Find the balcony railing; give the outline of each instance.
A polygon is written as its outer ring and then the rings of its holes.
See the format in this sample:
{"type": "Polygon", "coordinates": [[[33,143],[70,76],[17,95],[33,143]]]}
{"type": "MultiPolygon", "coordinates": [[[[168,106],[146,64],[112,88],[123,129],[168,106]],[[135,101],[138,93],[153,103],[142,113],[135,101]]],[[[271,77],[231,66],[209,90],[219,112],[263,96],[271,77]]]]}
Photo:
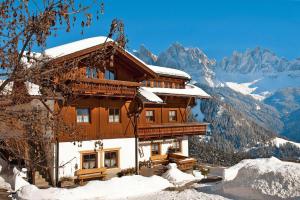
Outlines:
{"type": "Polygon", "coordinates": [[[205,135],[206,133],[208,124],[206,123],[175,123],[173,124],[169,124],[149,125],[139,125],[138,128],[138,135],[140,139],[163,138],[166,137],[178,136],[191,135],[205,135]]]}
{"type": "Polygon", "coordinates": [[[133,98],[136,94],[137,90],[136,88],[141,85],[139,83],[126,81],[114,80],[89,79],[79,79],[77,80],[69,80],[69,84],[68,85],[73,93],[77,94],[88,95],[110,96],[127,97],[131,97],[133,98]]]}

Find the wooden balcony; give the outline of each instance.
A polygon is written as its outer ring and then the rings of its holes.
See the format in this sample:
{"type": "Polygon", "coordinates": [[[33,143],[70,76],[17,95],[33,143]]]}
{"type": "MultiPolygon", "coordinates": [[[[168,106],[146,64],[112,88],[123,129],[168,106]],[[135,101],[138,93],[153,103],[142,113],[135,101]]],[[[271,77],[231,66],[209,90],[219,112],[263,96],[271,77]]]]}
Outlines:
{"type": "Polygon", "coordinates": [[[206,133],[208,124],[206,123],[174,123],[170,124],[165,124],[153,125],[155,124],[139,125],[138,128],[138,135],[141,140],[145,139],[160,138],[177,136],[192,135],[205,135],[206,133]]]}
{"type": "Polygon", "coordinates": [[[76,94],[87,95],[91,95],[119,97],[128,97],[133,98],[136,94],[137,90],[136,88],[141,85],[139,83],[126,81],[114,80],[89,79],[85,78],[87,79],[69,80],[68,81],[68,85],[73,93],[76,94]]]}

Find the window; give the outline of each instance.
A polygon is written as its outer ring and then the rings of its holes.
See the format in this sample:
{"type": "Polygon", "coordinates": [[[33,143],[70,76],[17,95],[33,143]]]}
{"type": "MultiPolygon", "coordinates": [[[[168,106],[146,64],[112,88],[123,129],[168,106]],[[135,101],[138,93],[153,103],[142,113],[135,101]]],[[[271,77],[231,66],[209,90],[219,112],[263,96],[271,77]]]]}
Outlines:
{"type": "Polygon", "coordinates": [[[155,81],[153,81],[153,87],[157,87],[157,82],[155,81]]]}
{"type": "Polygon", "coordinates": [[[114,71],[109,70],[105,70],[105,79],[110,80],[116,80],[115,73],[114,71]]]}
{"type": "Polygon", "coordinates": [[[90,121],[90,112],[88,108],[77,108],[76,110],[77,118],[77,122],[82,123],[89,123],[90,121]]]}
{"type": "Polygon", "coordinates": [[[109,109],[109,122],[111,123],[115,122],[116,123],[120,122],[120,109],[116,109],[112,108],[113,109],[109,109]]]}
{"type": "Polygon", "coordinates": [[[181,141],[179,140],[175,140],[174,142],[173,140],[172,147],[175,153],[176,152],[181,152],[181,141]]]}
{"type": "Polygon", "coordinates": [[[161,82],[159,80],[157,83],[157,87],[161,87],[161,82]]]}
{"type": "Polygon", "coordinates": [[[154,122],[154,110],[146,110],[145,113],[146,117],[146,121],[149,122],[154,122]]]}
{"type": "Polygon", "coordinates": [[[98,77],[98,72],[97,68],[93,67],[86,67],[86,77],[89,78],[97,79],[98,77]]]}
{"type": "Polygon", "coordinates": [[[165,82],[165,88],[171,88],[171,83],[169,82],[165,82]]]}
{"type": "Polygon", "coordinates": [[[151,83],[150,85],[150,81],[146,81],[146,85],[144,85],[150,87],[151,83]]]}
{"type": "Polygon", "coordinates": [[[175,121],[177,121],[177,111],[176,110],[173,110],[169,111],[169,120],[170,122],[175,121]]]}
{"type": "Polygon", "coordinates": [[[106,168],[114,168],[118,167],[118,151],[107,151],[103,154],[105,154],[104,157],[104,164],[106,168]]]}
{"type": "Polygon", "coordinates": [[[151,156],[158,155],[160,155],[161,154],[160,149],[160,144],[158,143],[152,143],[151,146],[151,156]]]}
{"type": "Polygon", "coordinates": [[[92,153],[90,154],[83,154],[82,157],[82,168],[85,169],[90,169],[97,168],[97,155],[96,153],[92,153]]]}

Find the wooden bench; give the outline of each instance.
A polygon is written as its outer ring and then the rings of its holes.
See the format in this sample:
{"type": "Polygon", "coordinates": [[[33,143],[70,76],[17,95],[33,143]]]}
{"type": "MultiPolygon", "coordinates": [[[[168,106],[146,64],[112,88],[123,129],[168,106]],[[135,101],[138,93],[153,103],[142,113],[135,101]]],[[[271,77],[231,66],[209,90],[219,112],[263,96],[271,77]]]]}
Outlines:
{"type": "Polygon", "coordinates": [[[100,178],[98,179],[102,179],[106,177],[106,168],[96,168],[92,169],[80,169],[75,172],[76,177],[77,175],[77,180],[79,180],[80,185],[82,185],[84,180],[95,179],[100,178]]]}
{"type": "Polygon", "coordinates": [[[178,168],[179,169],[183,171],[189,170],[194,168],[193,167],[196,165],[196,159],[188,157],[178,154],[169,154],[169,158],[170,162],[173,162],[177,164],[178,168]]]}
{"type": "Polygon", "coordinates": [[[169,155],[153,155],[155,156],[151,156],[150,159],[153,165],[158,165],[162,164],[160,165],[165,165],[169,163],[168,156],[169,155]]]}

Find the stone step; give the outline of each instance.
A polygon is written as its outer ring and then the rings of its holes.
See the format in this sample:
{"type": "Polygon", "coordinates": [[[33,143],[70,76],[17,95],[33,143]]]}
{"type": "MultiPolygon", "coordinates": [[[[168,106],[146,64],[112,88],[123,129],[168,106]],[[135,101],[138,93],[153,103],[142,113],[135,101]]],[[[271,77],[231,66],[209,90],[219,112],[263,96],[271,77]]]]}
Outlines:
{"type": "Polygon", "coordinates": [[[35,179],[39,179],[44,178],[42,177],[44,176],[40,175],[35,174],[35,179]]]}
{"type": "Polygon", "coordinates": [[[48,182],[44,179],[36,179],[35,182],[37,184],[42,183],[46,183],[48,182]]]}
{"type": "Polygon", "coordinates": [[[36,184],[37,187],[41,189],[46,189],[50,187],[48,183],[44,183],[42,184],[36,184]]]}
{"type": "Polygon", "coordinates": [[[35,173],[35,185],[39,188],[44,188],[42,189],[46,188],[49,188],[49,184],[43,176],[37,171],[35,173]]]}

